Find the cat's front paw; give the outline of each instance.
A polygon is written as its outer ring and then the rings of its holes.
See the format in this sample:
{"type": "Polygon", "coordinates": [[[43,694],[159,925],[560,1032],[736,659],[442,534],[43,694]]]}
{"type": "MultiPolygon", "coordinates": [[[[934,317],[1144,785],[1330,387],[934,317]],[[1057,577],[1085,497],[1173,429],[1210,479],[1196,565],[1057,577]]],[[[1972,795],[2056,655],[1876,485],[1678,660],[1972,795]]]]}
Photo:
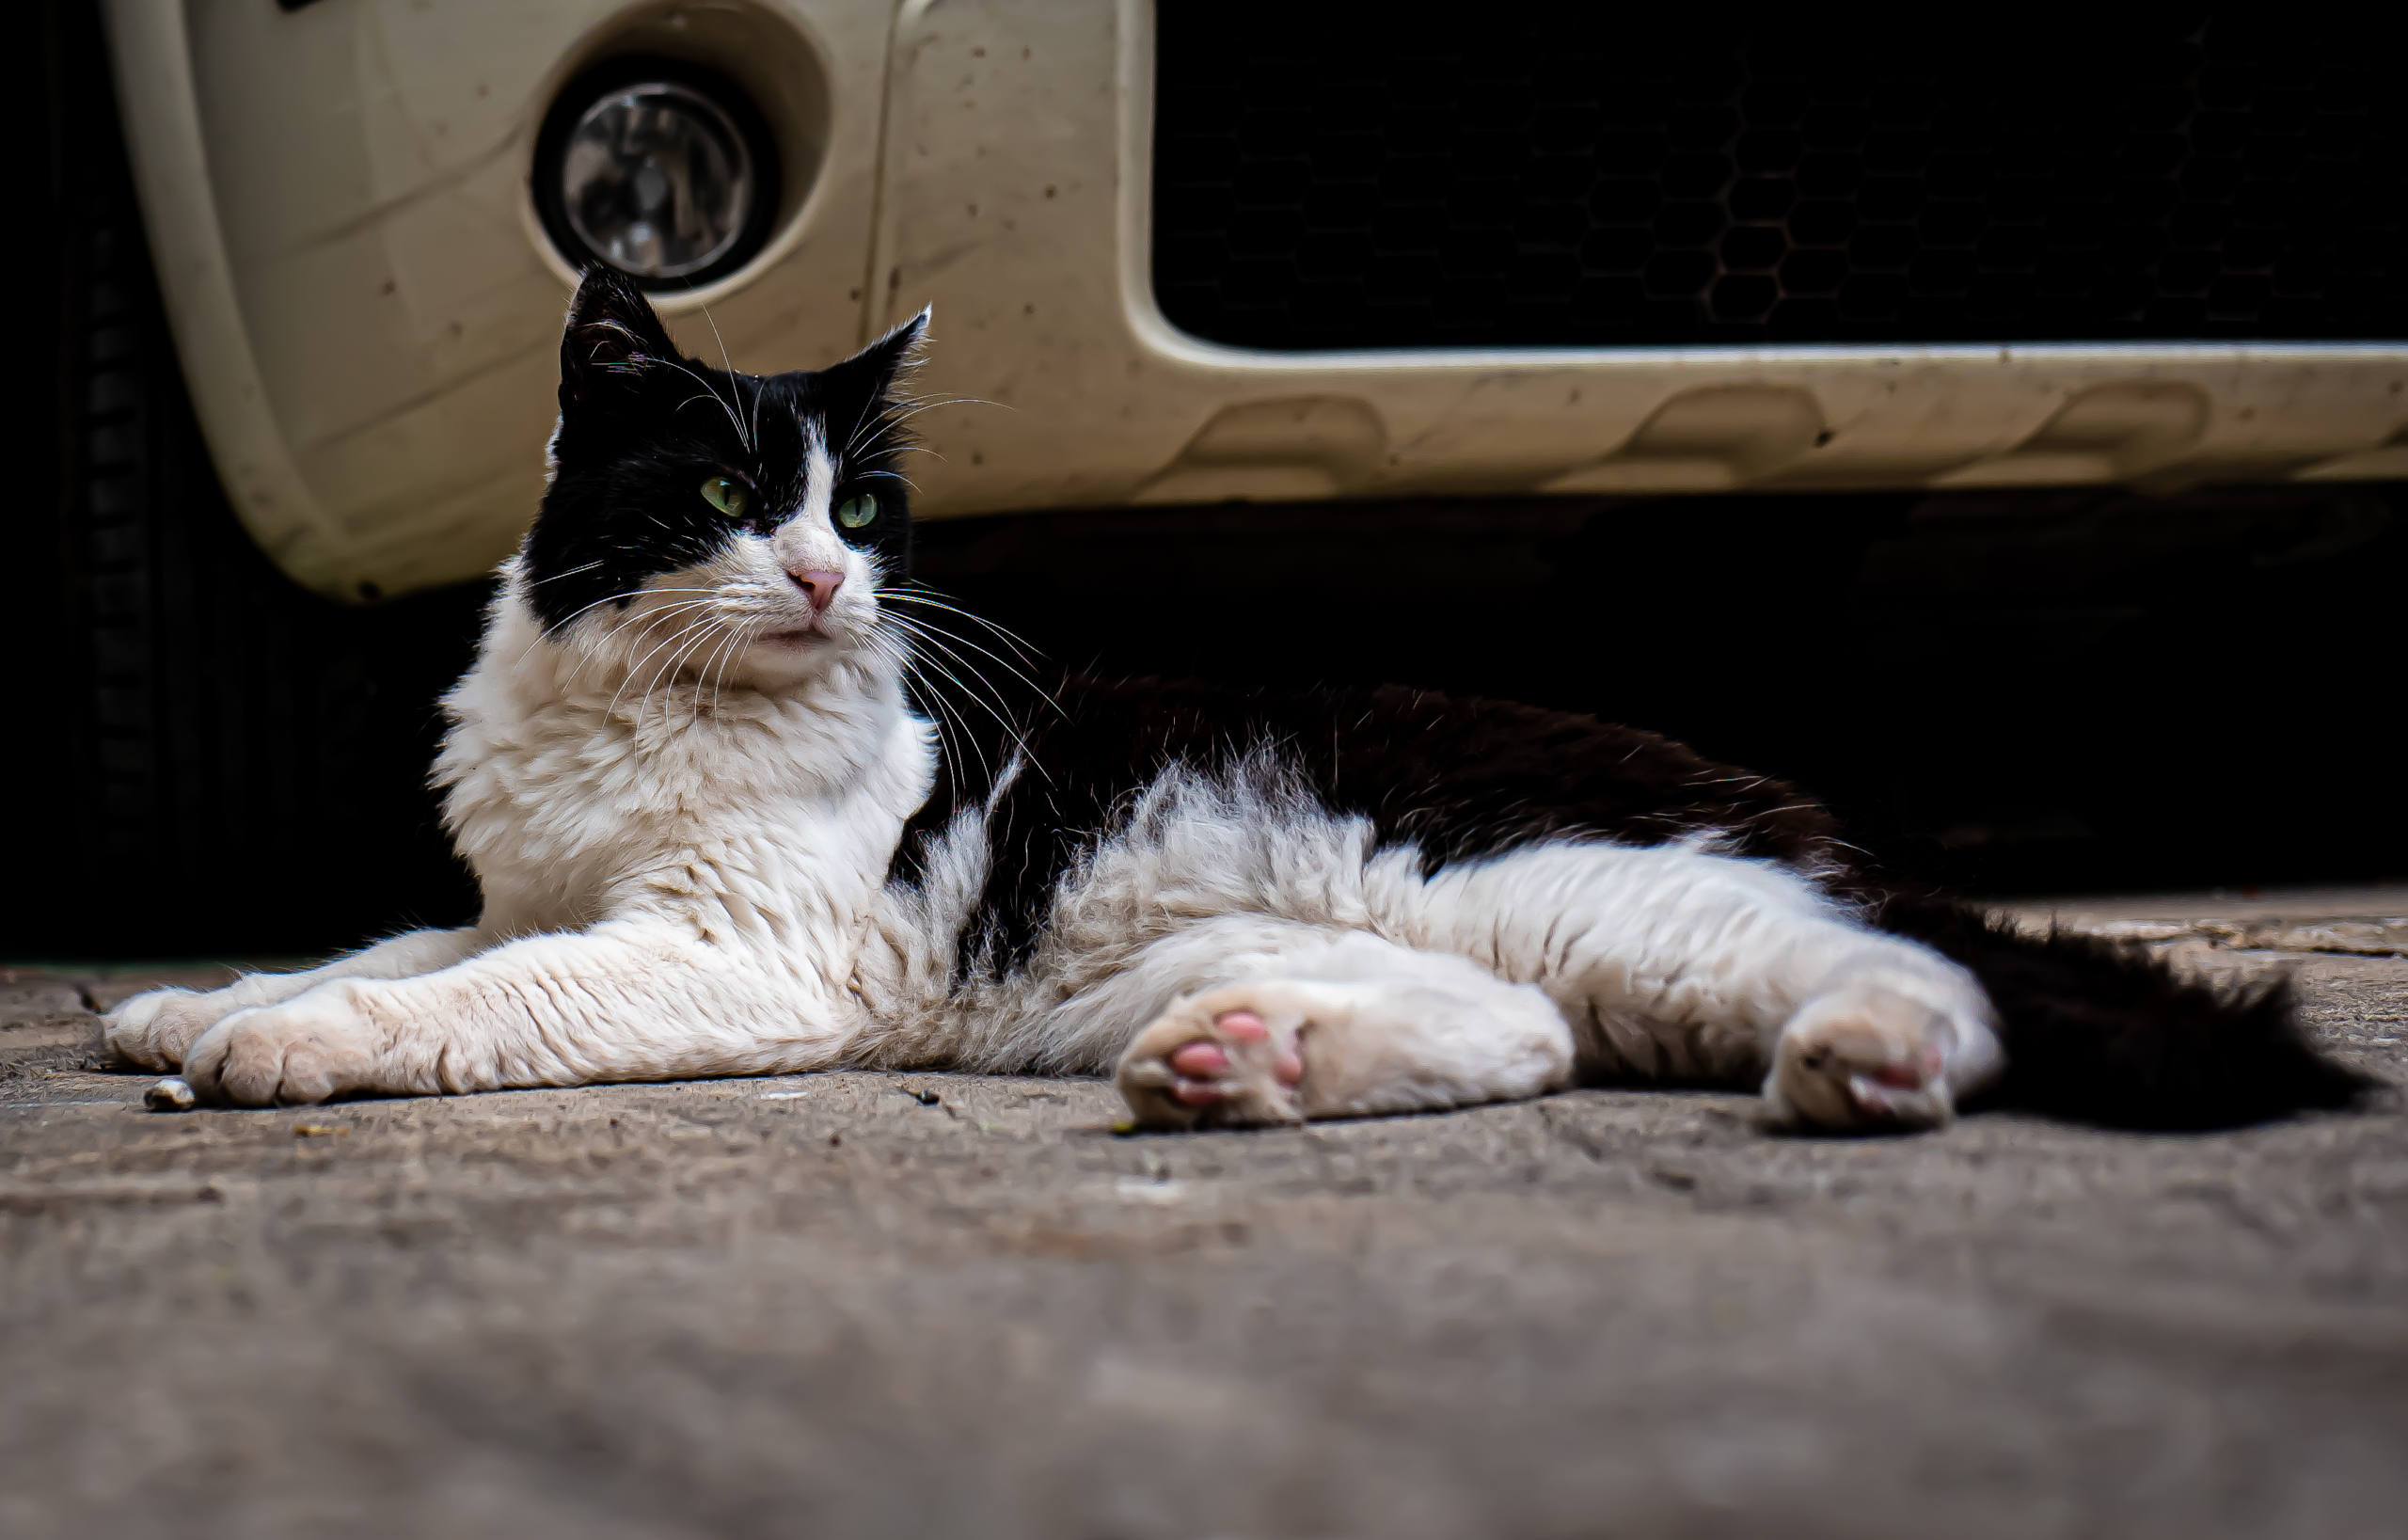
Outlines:
{"type": "Polygon", "coordinates": [[[131,997],[103,1018],[103,1046],[114,1059],[131,1068],[167,1072],[181,1067],[192,1044],[225,1016],[242,1008],[230,991],[200,992],[180,988],[165,988],[131,997]]]}
{"type": "Polygon", "coordinates": [[[1281,992],[1275,985],[1219,989],[1179,1002],[1134,1039],[1118,1065],[1115,1079],[1139,1127],[1183,1130],[1203,1126],[1244,1126],[1301,1122],[1305,1116],[1298,1089],[1306,1072],[1299,1034],[1308,1019],[1302,1002],[1271,999],[1281,992]]]}
{"type": "Polygon", "coordinates": [[[1776,1123],[1798,1129],[1832,1132],[1902,1132],[1943,1126],[1954,1117],[1954,1099],[1946,1077],[1948,1050],[1957,1035],[1946,1012],[1906,992],[1877,984],[1856,984],[1809,1000],[1783,1028],[1765,1088],[1767,1111],[1776,1123]]]}
{"type": "Polygon", "coordinates": [[[237,1011],[217,1022],[193,1044],[182,1064],[182,1076],[202,1102],[245,1106],[309,1104],[350,1092],[373,1089],[379,1040],[377,1032],[353,1003],[347,985],[324,986],[281,1004],[237,1011]]]}

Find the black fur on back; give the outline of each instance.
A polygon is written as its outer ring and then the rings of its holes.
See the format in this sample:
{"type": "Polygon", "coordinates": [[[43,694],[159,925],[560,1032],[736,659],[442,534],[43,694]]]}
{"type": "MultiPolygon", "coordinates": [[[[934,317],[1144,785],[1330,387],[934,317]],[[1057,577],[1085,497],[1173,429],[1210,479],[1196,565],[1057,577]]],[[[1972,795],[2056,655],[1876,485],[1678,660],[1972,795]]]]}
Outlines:
{"type": "MultiPolygon", "coordinates": [[[[1014,725],[1027,765],[988,814],[991,866],[982,900],[958,942],[958,965],[1013,966],[1032,949],[1054,886],[1085,853],[1113,834],[1124,802],[1175,764],[1212,771],[1267,747],[1332,814],[1368,818],[1380,846],[1418,845],[1427,870],[1562,836],[1655,845],[1690,834],[1719,833],[1733,854],[1767,857],[1814,870],[1837,864],[1830,815],[1787,785],[1718,765],[1656,734],[1532,706],[1402,689],[1282,694],[1150,680],[1109,681],[1071,676],[1048,705],[1018,714],[1014,725]]],[[[960,808],[984,803],[992,776],[956,787],[949,767],[898,847],[889,876],[916,882],[929,838],[960,808]]],[[[992,720],[964,754],[972,771],[999,770],[1015,746],[992,720]]]]}
{"type": "Polygon", "coordinates": [[[2302,1035],[2286,988],[2223,988],[2178,979],[2159,961],[2131,948],[2070,934],[2031,935],[1945,898],[1903,892],[1856,862],[1826,809],[1787,784],[1713,762],[1657,734],[1544,708],[1397,688],[1294,693],[1070,676],[1047,702],[954,713],[935,790],[908,825],[890,865],[890,881],[919,882],[931,839],[961,810],[981,806],[1014,751],[1027,763],[988,812],[990,866],[983,894],[957,941],[957,973],[1010,969],[1033,949],[1056,885],[1080,859],[1116,833],[1133,797],[1175,764],[1212,771],[1265,748],[1331,813],[1369,818],[1380,846],[1417,845],[1426,871],[1552,839],[1599,839],[1643,846],[1707,833],[1731,855],[1769,859],[1805,873],[1891,932],[1924,942],[1972,971],[1998,1009],[2009,1070],[1981,1102],[2118,1128],[2174,1130],[2236,1126],[2306,1109],[2343,1106],[2372,1082],[2321,1057],[2302,1035]]]}

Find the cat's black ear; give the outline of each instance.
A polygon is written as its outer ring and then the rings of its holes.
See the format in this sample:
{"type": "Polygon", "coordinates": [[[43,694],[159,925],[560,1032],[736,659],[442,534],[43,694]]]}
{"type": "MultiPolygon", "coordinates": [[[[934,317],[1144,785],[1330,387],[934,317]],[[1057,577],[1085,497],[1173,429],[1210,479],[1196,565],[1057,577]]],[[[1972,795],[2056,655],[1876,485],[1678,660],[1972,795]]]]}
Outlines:
{"type": "Polygon", "coordinates": [[[932,312],[932,307],[925,309],[828,373],[842,373],[865,382],[867,394],[874,399],[889,395],[896,379],[917,363],[932,312]]]}
{"type": "Polygon", "coordinates": [[[564,411],[623,391],[656,363],[673,362],[680,357],[645,295],[630,278],[598,262],[588,268],[571,303],[562,342],[561,407],[564,411]]]}

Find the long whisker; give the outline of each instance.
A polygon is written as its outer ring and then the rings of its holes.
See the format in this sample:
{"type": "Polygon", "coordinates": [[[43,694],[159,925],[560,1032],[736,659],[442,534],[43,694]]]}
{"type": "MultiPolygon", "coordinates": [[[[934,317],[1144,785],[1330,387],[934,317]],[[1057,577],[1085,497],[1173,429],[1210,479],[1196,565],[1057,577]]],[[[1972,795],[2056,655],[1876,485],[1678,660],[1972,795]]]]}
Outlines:
{"type": "Polygon", "coordinates": [[[712,715],[716,717],[719,712],[726,671],[740,654],[742,645],[747,640],[744,634],[730,627],[725,640],[712,660],[717,672],[712,683],[712,715]]]}
{"type": "MultiPolygon", "coordinates": [[[[1025,670],[973,640],[937,626],[932,619],[914,620],[899,611],[889,611],[890,617],[916,631],[930,632],[975,650],[1010,673],[1066,722],[1069,715],[1056,695],[1025,670]]],[[[1038,666],[1035,647],[1007,629],[974,613],[924,594],[880,591],[879,597],[901,599],[954,613],[986,626],[1032,670],[1038,666]]]]}
{"type": "Polygon", "coordinates": [[[685,586],[652,588],[640,587],[605,596],[592,602],[557,623],[545,628],[545,635],[555,633],[594,609],[610,602],[637,598],[648,594],[715,593],[717,589],[695,586],[685,586]]]}
{"type": "Polygon", "coordinates": [[[945,629],[930,619],[894,610],[884,617],[903,631],[941,646],[958,660],[967,662],[956,649],[956,644],[967,648],[994,662],[1009,675],[1041,694],[1044,689],[1014,662],[968,639],[945,629]]]}
{"type": "Polygon", "coordinates": [[[586,613],[605,604],[637,598],[647,593],[662,594],[682,593],[716,593],[716,589],[693,587],[680,587],[649,589],[639,587],[622,593],[608,595],[582,607],[555,624],[543,627],[514,662],[522,661],[534,646],[555,639],[561,631],[586,613]]]}
{"type": "Polygon", "coordinates": [[[722,627],[721,638],[696,671],[695,708],[697,716],[703,715],[702,696],[705,684],[709,682],[712,697],[709,715],[716,717],[719,711],[720,692],[717,681],[712,678],[713,672],[729,654],[729,649],[739,634],[733,627],[722,627]]]}
{"type": "Polygon", "coordinates": [[[894,415],[902,403],[890,399],[882,399],[875,402],[859,416],[839,458],[847,458],[865,435],[881,432],[900,420],[894,415]]]}
{"type": "Polygon", "coordinates": [[[927,409],[962,405],[984,405],[1015,411],[1019,409],[1011,405],[983,398],[929,395],[931,396],[905,396],[889,398],[889,405],[917,409],[927,409]]]}
{"type": "Polygon", "coordinates": [[[875,623],[863,633],[864,642],[903,674],[906,689],[938,729],[940,752],[944,755],[947,770],[957,786],[960,785],[959,761],[955,754],[948,716],[942,694],[921,677],[918,663],[907,643],[889,634],[887,627],[875,623]]]}
{"type": "MultiPolygon", "coordinates": [[[[948,723],[979,762],[983,775],[991,778],[994,771],[978,738],[960,719],[958,709],[943,691],[925,677],[929,662],[915,656],[909,666],[920,688],[918,693],[930,706],[939,725],[941,735],[944,734],[948,723]]],[[[966,689],[939,664],[935,670],[966,692],[966,689]]],[[[962,786],[958,758],[956,764],[957,788],[962,786]]]]}
{"type": "Polygon", "coordinates": [[[839,460],[848,459],[865,433],[874,431],[874,425],[882,421],[885,408],[883,403],[876,403],[857,419],[842,451],[835,456],[839,460]]]}
{"type": "Polygon", "coordinates": [[[530,588],[562,579],[598,567],[604,564],[602,558],[524,584],[530,588]]]}
{"type": "Polygon", "coordinates": [[[983,695],[971,688],[942,664],[935,666],[961,691],[965,698],[977,705],[990,716],[1034,766],[1037,762],[1023,736],[1008,718],[1001,692],[969,661],[951,650],[937,634],[920,631],[902,617],[889,614],[886,619],[938,652],[948,661],[959,667],[985,687],[988,693],[983,695]]]}
{"type": "MultiPolygon", "coordinates": [[[[605,710],[605,716],[615,715],[615,708],[625,691],[633,681],[636,674],[654,657],[674,643],[690,630],[704,624],[704,621],[695,621],[679,629],[663,641],[657,643],[627,668],[605,710]]],[[[641,722],[640,712],[634,722],[641,722]]]]}
{"type": "Polygon", "coordinates": [[[656,671],[639,703],[633,722],[640,725],[648,713],[649,701],[654,690],[665,679],[670,683],[670,694],[664,698],[664,717],[675,691],[675,673],[687,657],[710,639],[708,627],[719,618],[716,614],[705,616],[680,632],[680,637],[698,630],[702,633],[696,636],[656,671]]]}
{"type": "MultiPolygon", "coordinates": [[[[965,637],[938,629],[931,624],[896,614],[894,618],[897,625],[915,631],[924,631],[933,639],[938,638],[968,647],[991,660],[1043,699],[1058,712],[1063,712],[1060,703],[1037,680],[1014,662],[965,637]]],[[[960,660],[958,654],[951,654],[960,660]]]]}
{"type": "Polygon", "coordinates": [[[882,600],[890,597],[948,611],[982,626],[1014,649],[1030,667],[1044,656],[1041,648],[1009,628],[983,615],[960,606],[953,597],[914,579],[899,587],[878,590],[876,595],[882,600]]]}
{"type": "Polygon", "coordinates": [[[950,784],[958,796],[964,785],[961,757],[956,747],[949,714],[940,694],[923,681],[918,673],[916,662],[908,659],[897,659],[898,663],[904,670],[914,703],[924,705],[938,732],[940,749],[944,760],[950,784]]]}
{"type": "Polygon", "coordinates": [[[884,432],[925,411],[958,405],[986,405],[1017,410],[1006,404],[977,398],[957,397],[909,397],[885,399],[876,404],[872,409],[862,414],[838,458],[848,458],[864,436],[884,432]]]}
{"type": "MultiPolygon", "coordinates": [[[[958,706],[927,675],[932,672],[950,683],[962,699],[974,701],[1002,723],[1006,733],[1011,731],[1010,724],[998,715],[997,707],[945,665],[947,661],[960,661],[943,653],[932,643],[905,627],[893,624],[900,618],[890,614],[880,618],[900,637],[911,657],[913,673],[921,677],[925,691],[932,704],[958,719],[958,706]]],[[[966,722],[957,722],[967,742],[986,768],[984,752],[976,735],[970,732],[966,722]]]]}
{"type": "MultiPolygon", "coordinates": [[[[605,715],[612,715],[625,690],[639,671],[655,657],[691,632],[709,625],[713,617],[706,615],[690,622],[664,641],[656,643],[630,666],[606,709],[605,715]]],[[[640,725],[643,714],[641,703],[633,722],[640,725]]]]}
{"type": "MultiPolygon", "coordinates": [[[[991,692],[996,691],[993,684],[964,657],[947,643],[959,640],[901,614],[891,613],[883,618],[907,638],[934,650],[940,655],[968,671],[991,692]]],[[[999,705],[1006,704],[998,691],[993,697],[999,705]]]]}
{"type": "Polygon", "coordinates": [[[673,359],[656,360],[685,374],[702,386],[721,407],[741,443],[751,452],[751,445],[743,423],[734,407],[708,379],[692,369],[673,359]]]}
{"type": "Polygon", "coordinates": [[[873,626],[864,637],[873,648],[904,675],[907,690],[937,729],[940,750],[951,786],[958,795],[964,786],[961,759],[956,746],[952,713],[941,692],[921,676],[917,661],[907,647],[873,626]]]}
{"type": "MultiPolygon", "coordinates": [[[[702,308],[702,312],[722,354],[723,372],[729,376],[740,400],[741,394],[740,384],[735,384],[742,379],[733,368],[732,359],[707,306],[702,308]]],[[[738,437],[748,454],[757,454],[753,438],[740,420],[737,423],[738,437]]]]}
{"type": "Polygon", "coordinates": [[[607,645],[631,627],[640,624],[648,628],[675,614],[708,606],[714,602],[711,598],[684,599],[640,614],[624,615],[607,631],[594,641],[593,646],[596,651],[607,645]]]}

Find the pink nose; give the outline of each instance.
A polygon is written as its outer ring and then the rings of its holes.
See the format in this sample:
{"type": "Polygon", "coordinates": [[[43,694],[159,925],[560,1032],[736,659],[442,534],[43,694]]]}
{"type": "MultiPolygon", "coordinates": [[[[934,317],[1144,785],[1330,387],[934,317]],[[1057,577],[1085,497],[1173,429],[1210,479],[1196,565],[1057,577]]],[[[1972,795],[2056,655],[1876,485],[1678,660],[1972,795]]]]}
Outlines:
{"type": "Polygon", "coordinates": [[[806,592],[815,611],[823,611],[831,605],[844,579],[843,573],[828,570],[789,571],[790,579],[806,592]]]}

